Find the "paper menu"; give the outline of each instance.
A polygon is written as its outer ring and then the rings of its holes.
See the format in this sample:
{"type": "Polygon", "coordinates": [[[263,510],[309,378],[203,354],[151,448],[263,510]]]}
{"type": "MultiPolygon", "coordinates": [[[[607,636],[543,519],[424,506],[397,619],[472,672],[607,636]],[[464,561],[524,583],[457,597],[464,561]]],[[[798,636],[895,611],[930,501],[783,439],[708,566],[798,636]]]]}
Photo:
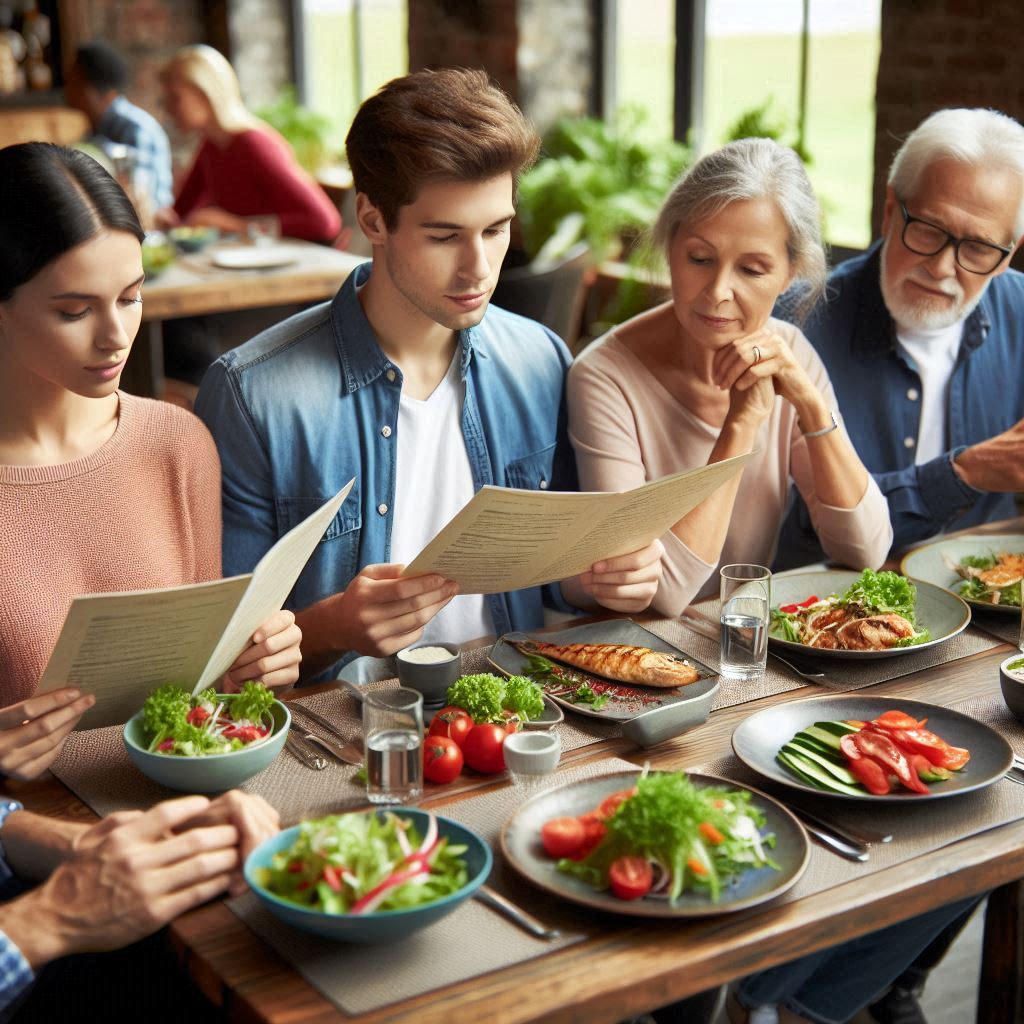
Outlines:
{"type": "Polygon", "coordinates": [[[194,693],[214,683],[230,666],[261,624],[282,605],[353,484],[352,480],[341,491],[284,536],[262,558],[252,573],[217,581],[155,590],[84,595],[75,598],[36,692],[44,692],[69,685],[96,695],[96,704],[83,717],[77,728],[92,728],[121,723],[138,711],[153,688],[171,681],[194,687],[194,693]]]}
{"type": "Polygon", "coordinates": [[[583,493],[532,491],[484,486],[405,569],[404,576],[435,572],[459,583],[461,593],[492,593],[510,591],[565,579],[589,569],[595,562],[642,548],[660,536],[742,468],[754,452],[700,468],[676,474],[625,492],[583,493]]]}

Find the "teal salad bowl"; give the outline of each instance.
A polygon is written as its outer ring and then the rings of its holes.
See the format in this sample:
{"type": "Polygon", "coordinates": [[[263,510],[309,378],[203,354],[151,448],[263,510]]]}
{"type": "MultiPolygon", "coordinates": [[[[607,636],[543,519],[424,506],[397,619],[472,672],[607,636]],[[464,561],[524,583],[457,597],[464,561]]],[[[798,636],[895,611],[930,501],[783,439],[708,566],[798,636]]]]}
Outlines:
{"type": "Polygon", "coordinates": [[[287,708],[282,702],[276,700],[269,710],[274,722],[271,736],[263,742],[227,753],[193,757],[176,756],[148,751],[141,710],[125,724],[123,736],[124,744],[130,759],[141,772],[154,781],[170,789],[192,793],[219,793],[238,786],[264,769],[277,757],[285,743],[292,718],[287,708]]]}
{"type": "MultiPolygon", "coordinates": [[[[492,868],[493,856],[487,843],[473,831],[450,819],[435,814],[439,836],[447,838],[450,844],[467,846],[466,852],[462,855],[466,863],[468,880],[461,889],[433,902],[410,908],[353,914],[332,914],[298,905],[269,892],[259,880],[263,872],[271,867],[274,855],[293,846],[299,834],[300,826],[287,829],[268,839],[249,855],[244,866],[245,879],[253,892],[270,912],[290,926],[326,939],[361,944],[378,944],[400,941],[413,933],[434,923],[453,911],[484,884],[492,868]]],[[[390,810],[400,818],[410,819],[420,835],[425,835],[429,813],[417,809],[397,807],[390,810]]],[[[386,813],[382,810],[365,813],[386,813]]]]}

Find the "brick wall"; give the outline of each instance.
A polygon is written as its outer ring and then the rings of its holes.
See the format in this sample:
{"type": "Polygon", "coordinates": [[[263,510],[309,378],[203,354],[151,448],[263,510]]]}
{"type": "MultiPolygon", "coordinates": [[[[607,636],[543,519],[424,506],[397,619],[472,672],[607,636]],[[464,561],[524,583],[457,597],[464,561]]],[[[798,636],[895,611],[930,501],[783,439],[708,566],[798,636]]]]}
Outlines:
{"type": "Polygon", "coordinates": [[[519,99],[517,4],[515,0],[411,0],[408,11],[409,65],[411,70],[434,67],[458,67],[483,68],[514,99],[519,99]]]}
{"type": "Polygon", "coordinates": [[[1024,3],[1016,0],[883,0],[881,52],[877,88],[873,227],[876,235],[880,225],[888,167],[902,139],[932,111],[951,106],[992,107],[1024,121],[1024,78],[1020,70],[1020,44],[1024,36],[1024,3]]]}

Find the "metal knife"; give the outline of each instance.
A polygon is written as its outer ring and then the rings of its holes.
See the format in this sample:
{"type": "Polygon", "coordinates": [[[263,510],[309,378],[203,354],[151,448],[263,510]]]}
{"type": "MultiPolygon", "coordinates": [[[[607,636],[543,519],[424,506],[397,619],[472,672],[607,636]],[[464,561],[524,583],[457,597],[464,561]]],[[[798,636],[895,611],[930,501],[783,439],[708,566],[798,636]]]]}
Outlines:
{"type": "Polygon", "coordinates": [[[860,845],[867,846],[877,843],[887,843],[892,841],[894,835],[882,831],[863,828],[859,826],[855,828],[845,823],[840,827],[829,820],[822,818],[807,810],[802,806],[796,806],[790,803],[786,803],[787,808],[804,820],[834,833],[842,840],[856,846],[860,845]]]}
{"type": "Polygon", "coordinates": [[[344,744],[330,738],[323,737],[314,733],[309,732],[302,734],[302,739],[312,744],[328,753],[336,760],[342,763],[354,765],[361,765],[364,757],[357,750],[353,744],[344,744]]]}
{"type": "Polygon", "coordinates": [[[866,848],[851,844],[841,839],[836,835],[818,826],[801,819],[805,829],[823,845],[845,859],[860,862],[866,862],[869,858],[869,854],[866,848]]]}
{"type": "Polygon", "coordinates": [[[535,917],[486,885],[482,885],[474,895],[476,899],[500,913],[530,934],[542,939],[549,940],[559,937],[561,933],[558,929],[549,928],[535,917]]]}

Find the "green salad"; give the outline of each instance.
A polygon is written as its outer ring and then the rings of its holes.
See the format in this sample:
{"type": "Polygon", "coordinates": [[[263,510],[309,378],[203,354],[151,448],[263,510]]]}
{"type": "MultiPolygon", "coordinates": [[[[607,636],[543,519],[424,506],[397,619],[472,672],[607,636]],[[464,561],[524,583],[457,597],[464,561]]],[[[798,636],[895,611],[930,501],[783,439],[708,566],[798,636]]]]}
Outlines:
{"type": "Polygon", "coordinates": [[[150,694],[143,707],[143,727],[148,751],[175,756],[195,757],[228,753],[263,742],[272,735],[274,723],[270,711],[276,699],[272,692],[260,683],[248,681],[239,694],[217,694],[211,687],[194,696],[187,690],[175,684],[165,684],[150,694]]]}
{"type": "Polygon", "coordinates": [[[673,904],[684,891],[700,891],[717,900],[727,880],[753,868],[779,868],[766,852],[776,844],[774,834],[761,835],[765,820],[763,813],[752,804],[750,792],[719,787],[697,787],[683,772],[645,774],[638,778],[635,792],[614,794],[593,812],[602,824],[599,841],[581,858],[572,854],[558,860],[557,869],[577,877],[599,890],[611,889],[620,898],[631,899],[646,895],[666,897],[673,904]]]}
{"type": "Polygon", "coordinates": [[[412,822],[389,811],[380,816],[374,813],[355,813],[336,815],[302,823],[292,848],[274,854],[271,867],[258,870],[257,879],[272,894],[303,907],[331,914],[359,914],[406,909],[433,902],[461,890],[468,882],[468,869],[462,856],[467,848],[439,836],[436,817],[430,814],[425,835],[421,837],[412,822]]]}

